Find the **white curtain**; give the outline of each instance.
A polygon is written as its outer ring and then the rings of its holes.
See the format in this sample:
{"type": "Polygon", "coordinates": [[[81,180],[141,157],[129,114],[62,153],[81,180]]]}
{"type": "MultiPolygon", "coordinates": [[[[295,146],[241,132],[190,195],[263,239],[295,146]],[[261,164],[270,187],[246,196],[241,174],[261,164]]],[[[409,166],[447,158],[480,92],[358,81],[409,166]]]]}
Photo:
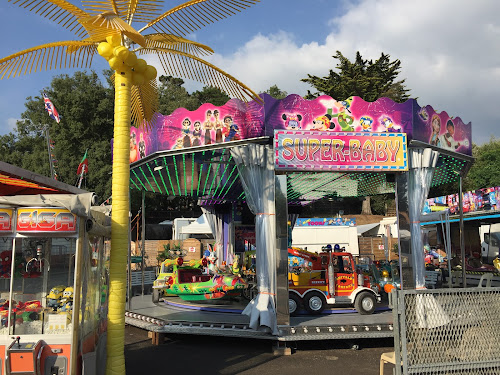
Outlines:
{"type": "Polygon", "coordinates": [[[275,193],[273,148],[269,146],[259,145],[247,145],[231,148],[231,154],[235,160],[246,197],[248,207],[255,216],[256,248],[256,271],[258,294],[247,306],[242,313],[250,316],[250,328],[258,330],[263,330],[278,335],[276,316],[276,255],[275,232],[275,207],[274,203],[275,193]]]}
{"type": "Polygon", "coordinates": [[[207,206],[205,207],[201,207],[203,213],[212,232],[212,234],[215,240],[215,245],[217,260],[216,265],[220,267],[224,258],[223,239],[223,214],[217,212],[213,206],[207,206]]]}
{"type": "Polygon", "coordinates": [[[433,172],[440,153],[429,148],[422,149],[420,148],[411,148],[409,154],[409,175],[408,190],[409,212],[411,235],[411,244],[412,260],[416,289],[425,287],[425,271],[423,245],[420,222],[421,215],[431,184],[433,172]]]}

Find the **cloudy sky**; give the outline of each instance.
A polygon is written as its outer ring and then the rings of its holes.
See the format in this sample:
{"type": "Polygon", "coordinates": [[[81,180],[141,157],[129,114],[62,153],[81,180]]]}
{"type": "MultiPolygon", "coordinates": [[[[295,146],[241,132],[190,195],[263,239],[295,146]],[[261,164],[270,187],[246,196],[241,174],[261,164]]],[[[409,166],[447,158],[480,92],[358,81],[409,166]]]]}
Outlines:
{"type": "MultiPolygon", "coordinates": [[[[190,37],[211,47],[217,52],[209,59],[259,93],[275,84],[289,93],[304,95],[310,87],[299,80],[310,74],[324,76],[337,64],[332,57],[338,49],[351,60],[359,50],[364,58],[377,59],[383,51],[402,62],[401,78],[406,78],[407,87],[422,106],[428,104],[455,117],[461,117],[465,123],[472,122],[473,141],[478,144],[486,142],[493,136],[500,137],[500,84],[500,0],[424,0],[414,1],[392,0],[365,0],[353,1],[331,0],[262,0],[261,2],[238,14],[203,29],[190,37]]],[[[2,57],[33,46],[54,41],[74,39],[72,34],[50,21],[10,3],[2,2],[0,9],[2,16],[3,44],[2,57]]],[[[0,81],[0,135],[9,132],[25,108],[26,97],[38,95],[42,89],[49,86],[53,76],[60,73],[72,74],[71,69],[59,72],[51,71],[0,81]]],[[[103,59],[95,57],[94,68],[99,74],[106,66],[103,59]]],[[[165,0],[165,11],[183,1],[165,0]]],[[[187,87],[191,90],[198,87],[188,82],[187,87]]],[[[69,0],[76,5],[82,5],[78,0],[69,0]]]]}

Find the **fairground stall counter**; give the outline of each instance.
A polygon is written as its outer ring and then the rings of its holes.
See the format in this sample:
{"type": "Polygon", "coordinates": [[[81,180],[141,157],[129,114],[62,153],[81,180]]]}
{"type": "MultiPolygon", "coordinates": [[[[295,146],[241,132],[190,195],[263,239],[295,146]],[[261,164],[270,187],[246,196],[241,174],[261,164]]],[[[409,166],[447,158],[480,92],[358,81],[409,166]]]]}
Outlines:
{"type": "Polygon", "coordinates": [[[108,274],[106,262],[109,257],[109,244],[106,240],[110,233],[106,214],[91,207],[92,193],[75,195],[60,194],[5,196],[0,198],[0,374],[23,374],[58,375],[88,373],[99,373],[96,364],[105,362],[105,351],[108,274]]]}

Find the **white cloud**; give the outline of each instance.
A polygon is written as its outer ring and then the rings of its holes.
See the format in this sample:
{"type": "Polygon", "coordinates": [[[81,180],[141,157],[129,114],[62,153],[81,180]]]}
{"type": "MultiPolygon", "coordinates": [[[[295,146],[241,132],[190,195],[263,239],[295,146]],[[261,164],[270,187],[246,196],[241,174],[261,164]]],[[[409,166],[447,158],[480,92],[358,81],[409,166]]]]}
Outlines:
{"type": "Polygon", "coordinates": [[[352,6],[342,15],[330,22],[331,32],[324,41],[298,45],[294,40],[294,34],[282,32],[270,35],[258,34],[231,55],[214,55],[211,61],[233,75],[256,91],[264,91],[274,84],[290,93],[305,94],[309,86],[299,81],[309,74],[325,76],[338,62],[331,57],[337,49],[352,60],[357,50],[366,58],[377,59],[382,52],[390,54],[392,59],[400,59],[402,64],[401,78],[406,78],[406,84],[421,105],[429,104],[439,110],[446,110],[451,116],[461,117],[464,122],[472,121],[474,141],[479,144],[487,141],[491,135],[500,136],[498,128],[500,117],[496,104],[500,96],[498,81],[500,77],[500,50],[497,45],[500,38],[500,27],[499,23],[500,3],[494,0],[478,0],[472,3],[461,0],[430,0],[412,1],[386,0],[363,0],[352,6]]]}
{"type": "Polygon", "coordinates": [[[6,119],[4,124],[0,126],[0,134],[6,134],[13,131],[15,129],[17,121],[21,120],[20,119],[14,118],[10,118],[6,119]]]}

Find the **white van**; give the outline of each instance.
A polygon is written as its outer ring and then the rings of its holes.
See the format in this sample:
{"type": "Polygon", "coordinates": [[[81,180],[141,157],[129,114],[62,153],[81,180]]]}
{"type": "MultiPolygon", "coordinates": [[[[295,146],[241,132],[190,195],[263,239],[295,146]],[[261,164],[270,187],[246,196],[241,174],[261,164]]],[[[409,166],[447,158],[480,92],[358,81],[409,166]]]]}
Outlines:
{"type": "Polygon", "coordinates": [[[494,223],[496,224],[485,225],[481,225],[480,230],[482,260],[484,263],[491,264],[495,258],[499,256],[500,240],[500,223],[494,223]]]}

